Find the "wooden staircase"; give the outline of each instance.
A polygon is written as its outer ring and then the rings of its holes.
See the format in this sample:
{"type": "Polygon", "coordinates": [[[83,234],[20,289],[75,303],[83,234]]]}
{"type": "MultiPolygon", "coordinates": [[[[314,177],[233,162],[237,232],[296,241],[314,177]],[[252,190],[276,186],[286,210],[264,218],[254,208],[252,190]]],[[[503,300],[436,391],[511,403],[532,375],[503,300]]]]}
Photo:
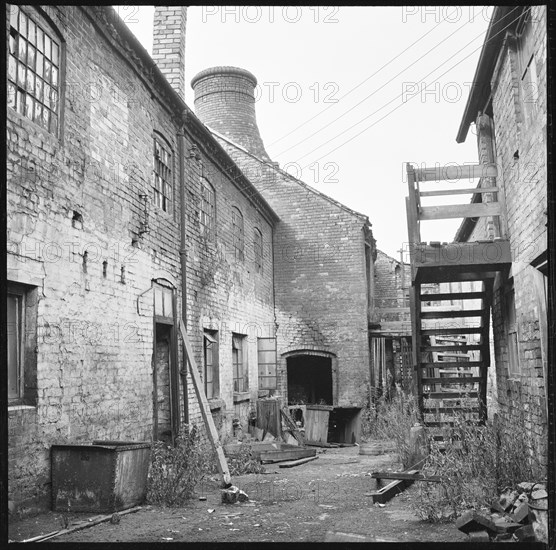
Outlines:
{"type": "Polygon", "coordinates": [[[496,176],[496,166],[486,165],[415,169],[408,164],[407,170],[409,195],[406,199],[412,280],[410,299],[412,323],[413,361],[415,372],[415,386],[424,425],[442,430],[454,425],[454,414],[472,424],[481,424],[487,419],[487,383],[490,354],[489,332],[494,280],[498,272],[508,269],[511,261],[509,241],[501,237],[504,225],[502,203],[496,199],[497,189],[493,180],[496,176]],[[489,218],[497,232],[496,238],[484,241],[449,243],[432,242],[428,244],[421,242],[420,223],[427,220],[460,217],[484,217],[489,218]],[[461,178],[481,178],[476,188],[429,191],[420,191],[420,183],[456,179],[456,174],[461,178]],[[421,207],[421,197],[428,197],[461,193],[473,194],[472,204],[421,207]],[[423,286],[430,287],[430,283],[437,283],[440,291],[436,293],[423,293],[423,286]]]}

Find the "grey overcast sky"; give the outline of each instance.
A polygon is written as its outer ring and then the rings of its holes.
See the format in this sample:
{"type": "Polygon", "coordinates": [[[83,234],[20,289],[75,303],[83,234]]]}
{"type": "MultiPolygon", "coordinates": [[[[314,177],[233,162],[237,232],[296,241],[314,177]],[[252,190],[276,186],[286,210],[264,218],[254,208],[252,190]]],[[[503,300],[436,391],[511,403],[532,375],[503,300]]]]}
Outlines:
{"type": "MultiPolygon", "coordinates": [[[[404,163],[411,162],[419,166],[477,163],[476,141],[473,128],[464,144],[457,144],[455,139],[493,8],[480,6],[368,7],[191,6],[188,10],[186,38],[186,101],[193,108],[193,94],[188,82],[201,70],[218,65],[232,65],[247,69],[257,76],[259,84],[256,91],[258,125],[268,153],[284,169],[351,208],[369,216],[379,249],[399,259],[399,250],[407,240],[405,201],[407,190],[404,163]]],[[[154,6],[118,6],[116,11],[151,54],[154,6]]],[[[429,222],[422,227],[422,240],[451,241],[461,219],[443,222],[429,222]]],[[[430,189],[456,184],[428,183],[430,189]]],[[[456,201],[468,202],[471,195],[460,195],[456,201]]],[[[460,182],[463,187],[473,186],[476,182],[460,182]]]]}

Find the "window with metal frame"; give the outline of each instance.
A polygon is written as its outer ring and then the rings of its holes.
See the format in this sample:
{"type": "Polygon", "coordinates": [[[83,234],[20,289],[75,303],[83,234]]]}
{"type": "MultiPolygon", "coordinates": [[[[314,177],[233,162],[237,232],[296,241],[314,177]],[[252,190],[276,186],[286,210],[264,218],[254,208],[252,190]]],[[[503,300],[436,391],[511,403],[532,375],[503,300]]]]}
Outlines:
{"type": "Polygon", "coordinates": [[[218,394],[218,346],[217,331],[204,330],[204,371],[205,391],[207,399],[216,398],[218,394]]]}
{"type": "Polygon", "coordinates": [[[30,14],[15,5],[11,5],[8,42],[7,99],[8,106],[51,133],[57,136],[59,119],[59,108],[61,53],[60,43],[39,13],[30,14]]]}
{"type": "Polygon", "coordinates": [[[154,314],[156,319],[167,319],[173,323],[174,314],[173,309],[173,290],[169,288],[156,283],[154,285],[154,314]]]}
{"type": "Polygon", "coordinates": [[[166,212],[170,212],[172,197],[172,156],[169,147],[159,137],[155,136],[153,148],[153,200],[154,204],[166,212]]]}
{"type": "Polygon", "coordinates": [[[258,362],[259,384],[259,389],[273,390],[277,388],[277,361],[276,338],[258,338],[257,342],[258,350],[258,362]]]}
{"type": "Polygon", "coordinates": [[[201,194],[200,217],[201,230],[206,238],[212,240],[215,234],[215,191],[209,182],[204,177],[201,181],[201,194]]]}
{"type": "Polygon", "coordinates": [[[254,238],[253,242],[254,252],[254,258],[255,270],[258,274],[263,272],[263,238],[262,233],[256,227],[254,230],[254,238]]]}
{"type": "Polygon", "coordinates": [[[248,390],[247,369],[244,360],[244,348],[245,336],[243,335],[232,333],[232,352],[233,374],[233,378],[234,392],[243,392],[248,390]]]}
{"type": "Polygon", "coordinates": [[[523,121],[528,128],[536,115],[538,109],[539,85],[537,77],[534,43],[533,22],[531,15],[531,8],[529,7],[525,12],[518,24],[516,31],[517,33],[517,52],[521,93],[521,97],[523,108],[523,121]]]}
{"type": "Polygon", "coordinates": [[[18,291],[12,290],[7,293],[7,342],[8,354],[7,358],[8,376],[8,400],[18,399],[23,397],[23,384],[24,376],[23,367],[24,363],[23,356],[23,339],[25,330],[25,321],[24,317],[25,313],[24,293],[18,291]]]}
{"type": "Polygon", "coordinates": [[[519,361],[518,334],[515,305],[515,295],[513,281],[506,290],[504,298],[505,304],[505,322],[507,338],[508,364],[508,372],[510,376],[520,375],[521,371],[519,361]]]}
{"type": "Polygon", "coordinates": [[[234,256],[237,261],[243,261],[244,257],[244,224],[243,217],[240,211],[237,207],[232,207],[232,232],[233,242],[234,256]]]}

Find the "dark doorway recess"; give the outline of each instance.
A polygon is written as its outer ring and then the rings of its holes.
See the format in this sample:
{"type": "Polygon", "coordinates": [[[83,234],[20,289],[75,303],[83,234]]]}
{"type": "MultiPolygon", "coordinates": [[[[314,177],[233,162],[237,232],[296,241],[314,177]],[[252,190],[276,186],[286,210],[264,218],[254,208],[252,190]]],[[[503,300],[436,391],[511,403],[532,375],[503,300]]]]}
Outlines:
{"type": "Polygon", "coordinates": [[[297,355],[287,358],[288,403],[291,405],[298,404],[321,404],[332,405],[333,399],[332,386],[332,369],[331,358],[314,355],[297,355]]]}
{"type": "Polygon", "coordinates": [[[165,440],[171,439],[172,432],[171,425],[170,369],[171,367],[171,338],[172,326],[163,324],[156,323],[155,344],[155,360],[154,383],[155,394],[154,396],[154,424],[155,438],[165,440]]]}

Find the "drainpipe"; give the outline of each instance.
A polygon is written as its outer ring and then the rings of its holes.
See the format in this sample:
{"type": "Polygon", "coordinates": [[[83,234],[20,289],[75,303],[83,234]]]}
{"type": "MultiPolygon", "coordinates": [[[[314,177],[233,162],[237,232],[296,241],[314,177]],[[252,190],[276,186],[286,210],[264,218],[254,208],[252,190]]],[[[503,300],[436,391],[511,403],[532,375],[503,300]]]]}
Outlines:
{"type": "MultiPolygon", "coordinates": [[[[186,207],[185,192],[185,177],[184,162],[185,140],[183,125],[177,133],[178,145],[179,171],[180,199],[180,229],[181,233],[180,246],[181,280],[182,278],[182,302],[181,306],[183,323],[187,330],[187,283],[186,279],[187,273],[186,228],[185,227],[186,220],[185,211],[186,207]]],[[[184,350],[183,367],[180,371],[182,381],[184,400],[184,423],[189,425],[188,398],[187,371],[185,352],[184,350]]]]}

